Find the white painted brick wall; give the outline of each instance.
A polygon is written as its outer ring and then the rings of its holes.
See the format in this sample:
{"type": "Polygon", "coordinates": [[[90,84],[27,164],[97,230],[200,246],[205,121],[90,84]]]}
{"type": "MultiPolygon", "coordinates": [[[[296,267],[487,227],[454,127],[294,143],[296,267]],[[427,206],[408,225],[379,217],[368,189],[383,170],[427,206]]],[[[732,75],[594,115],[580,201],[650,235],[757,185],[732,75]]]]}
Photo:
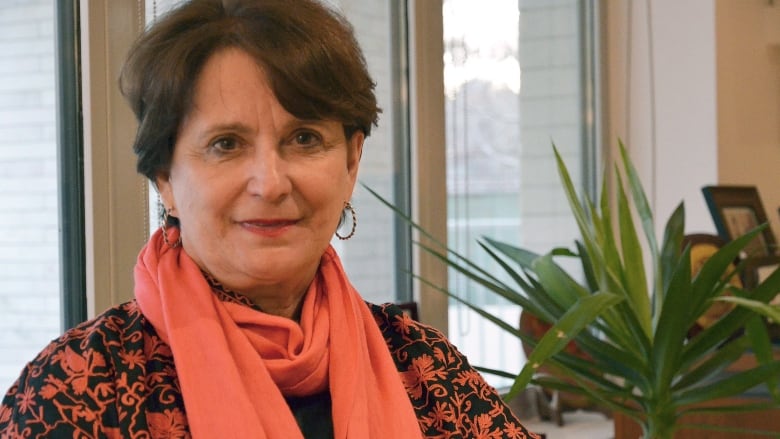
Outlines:
{"type": "Polygon", "coordinates": [[[26,362],[32,359],[60,330],[56,158],[54,97],[55,93],[53,28],[54,3],[49,0],[0,0],[0,140],[0,212],[0,395],[12,384],[26,362]]]}
{"type": "Polygon", "coordinates": [[[576,185],[581,173],[578,167],[581,147],[580,80],[579,70],[577,0],[519,0],[520,20],[519,52],[522,75],[521,100],[521,130],[523,137],[523,150],[521,154],[521,174],[524,188],[520,194],[522,206],[524,230],[532,232],[522,234],[524,241],[519,243],[544,252],[557,245],[570,245],[576,230],[561,190],[555,163],[551,155],[551,140],[555,142],[570,167],[576,185]],[[551,216],[551,212],[564,218],[551,216]]]}
{"type": "MultiPolygon", "coordinates": [[[[392,105],[393,100],[390,63],[391,49],[390,1],[384,0],[333,0],[353,25],[357,38],[364,52],[371,75],[377,84],[375,92],[380,106],[384,111],[380,116],[379,126],[374,128],[371,135],[366,141],[360,167],[359,179],[373,189],[388,197],[392,197],[393,158],[392,105]]],[[[356,187],[353,203],[358,213],[358,225],[355,237],[336,246],[351,281],[365,299],[377,303],[395,301],[397,292],[394,283],[394,257],[396,244],[394,234],[394,214],[361,187],[356,187]]]]}

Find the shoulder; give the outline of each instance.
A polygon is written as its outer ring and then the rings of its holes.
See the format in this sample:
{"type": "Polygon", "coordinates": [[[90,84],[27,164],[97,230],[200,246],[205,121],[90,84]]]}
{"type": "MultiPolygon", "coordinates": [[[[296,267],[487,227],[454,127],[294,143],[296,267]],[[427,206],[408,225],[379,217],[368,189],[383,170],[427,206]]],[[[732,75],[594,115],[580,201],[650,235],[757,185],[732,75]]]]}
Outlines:
{"type": "Polygon", "coordinates": [[[395,304],[369,305],[372,311],[398,368],[402,372],[412,370],[418,371],[427,370],[434,370],[437,376],[449,375],[473,370],[466,359],[441,331],[433,327],[414,320],[395,304]]]}
{"type": "Polygon", "coordinates": [[[73,374],[81,371],[93,371],[102,367],[112,367],[127,361],[125,352],[143,348],[143,340],[147,322],[134,300],[106,310],[101,314],[70,329],[43,349],[39,355],[27,367],[37,375],[41,369],[48,368],[50,372],[60,370],[73,374]]]}
{"type": "Polygon", "coordinates": [[[23,370],[19,378],[5,396],[0,407],[0,433],[14,437],[14,433],[22,431],[64,434],[71,431],[74,435],[83,433],[88,426],[105,425],[104,418],[116,418],[115,407],[117,398],[126,395],[133,383],[142,382],[145,345],[148,341],[148,328],[142,315],[135,302],[131,301],[108,310],[100,315],[69,330],[45,347],[23,370]]]}
{"type": "Polygon", "coordinates": [[[443,333],[434,327],[424,324],[413,319],[399,307],[394,304],[387,303],[379,305],[369,304],[373,314],[395,361],[400,370],[417,364],[429,362],[435,363],[437,368],[456,369],[460,368],[465,359],[447,339],[443,333]]]}
{"type": "Polygon", "coordinates": [[[528,432],[505,404],[499,395],[469,363],[465,356],[450,342],[442,332],[428,325],[415,321],[396,305],[390,304],[377,305],[369,304],[386,342],[417,415],[421,426],[426,436],[441,437],[522,437],[529,438],[538,437],[528,432]]]}
{"type": "Polygon", "coordinates": [[[446,342],[446,338],[442,332],[433,327],[415,320],[406,312],[396,304],[386,303],[380,305],[368,303],[369,307],[375,318],[382,332],[389,336],[397,337],[403,340],[411,341],[414,340],[428,342],[442,341],[446,342]]]}
{"type": "Polygon", "coordinates": [[[410,363],[412,359],[416,358],[418,362],[426,361],[430,358],[435,359],[437,367],[444,367],[451,369],[470,368],[465,358],[440,330],[415,320],[396,304],[385,303],[380,305],[369,304],[370,307],[390,349],[397,362],[401,359],[404,364],[410,363]]]}
{"type": "Polygon", "coordinates": [[[142,340],[145,320],[134,300],[111,308],[94,318],[84,322],[68,330],[44,348],[33,361],[28,364],[26,370],[33,377],[39,376],[46,371],[50,373],[58,371],[69,373],[79,373],[91,369],[109,366],[109,362],[116,357],[122,357],[122,352],[135,346],[142,340]]]}

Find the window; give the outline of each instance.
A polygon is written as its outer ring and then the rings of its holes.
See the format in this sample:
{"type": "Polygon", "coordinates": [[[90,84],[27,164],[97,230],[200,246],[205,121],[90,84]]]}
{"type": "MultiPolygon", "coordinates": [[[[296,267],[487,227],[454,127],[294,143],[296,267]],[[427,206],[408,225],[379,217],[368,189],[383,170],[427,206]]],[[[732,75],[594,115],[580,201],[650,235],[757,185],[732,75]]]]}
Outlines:
{"type": "Polygon", "coordinates": [[[375,92],[382,111],[379,123],[365,143],[359,173],[359,184],[354,193],[353,204],[357,210],[359,223],[355,236],[347,242],[333,241],[351,280],[364,299],[376,303],[412,300],[411,282],[406,272],[410,264],[408,230],[390,209],[382,205],[369,193],[361,187],[360,182],[386,197],[399,206],[407,206],[409,164],[405,153],[408,147],[405,124],[406,110],[401,103],[405,101],[400,94],[404,87],[405,78],[401,74],[405,61],[405,38],[404,31],[405,13],[402,2],[379,0],[330,0],[339,7],[352,24],[367,61],[369,70],[377,86],[375,92]]]}
{"type": "MultiPolygon", "coordinates": [[[[571,246],[578,231],[560,186],[551,143],[555,143],[573,174],[574,180],[587,188],[593,171],[589,158],[595,146],[587,140],[591,127],[585,123],[587,89],[586,56],[581,48],[585,40],[584,11],[577,0],[544,1],[522,0],[496,0],[488,3],[465,0],[443,0],[447,173],[447,228],[449,246],[484,265],[488,265],[490,258],[477,244],[477,239],[486,236],[540,252],[546,252],[556,246],[571,246]]],[[[520,341],[453,301],[449,307],[449,337],[477,365],[518,373],[524,362],[520,341]]],[[[448,282],[451,290],[484,307],[511,324],[518,325],[520,310],[450,271],[448,282]]],[[[489,377],[495,386],[508,385],[511,381],[489,377]]]]}
{"type": "Polygon", "coordinates": [[[61,318],[59,250],[57,135],[56,123],[55,22],[55,6],[48,0],[5,1],[0,16],[0,138],[4,139],[0,146],[0,254],[0,392],[4,392],[18,376],[23,366],[35,356],[47,343],[61,332],[61,318]]]}

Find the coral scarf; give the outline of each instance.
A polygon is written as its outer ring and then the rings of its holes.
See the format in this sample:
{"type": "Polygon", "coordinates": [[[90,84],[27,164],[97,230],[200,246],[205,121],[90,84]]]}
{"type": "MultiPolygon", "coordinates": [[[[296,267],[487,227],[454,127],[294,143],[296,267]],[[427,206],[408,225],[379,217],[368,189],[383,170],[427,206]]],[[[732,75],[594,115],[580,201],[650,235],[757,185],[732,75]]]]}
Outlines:
{"type": "Polygon", "coordinates": [[[173,249],[165,244],[159,229],[141,252],[134,270],[136,299],[143,313],[172,350],[191,432],[195,438],[235,437],[240,438],[303,438],[283,395],[302,396],[330,389],[335,438],[418,438],[422,436],[413,409],[382,335],[369,309],[349,282],[334,250],[330,246],[322,257],[319,270],[304,299],[300,324],[288,319],[262,313],[243,305],[221,301],[211,290],[200,269],[180,247],[173,249]]]}

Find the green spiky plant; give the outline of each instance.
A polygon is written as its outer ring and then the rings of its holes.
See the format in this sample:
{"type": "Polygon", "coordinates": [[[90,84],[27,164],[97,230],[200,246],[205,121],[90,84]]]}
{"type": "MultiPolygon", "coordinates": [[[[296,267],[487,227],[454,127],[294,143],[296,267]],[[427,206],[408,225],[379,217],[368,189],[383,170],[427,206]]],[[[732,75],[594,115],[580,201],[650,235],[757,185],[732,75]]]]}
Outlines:
{"type": "Polygon", "coordinates": [[[614,203],[604,182],[598,203],[578,198],[566,167],[554,146],[560,177],[581,235],[572,249],[553,249],[546,254],[539,254],[485,237],[479,244],[515,282],[511,285],[440,243],[368,187],[368,190],[412,224],[427,240],[414,243],[469,279],[554,326],[538,341],[453,292],[414,276],[462,303],[534,348],[519,374],[483,369],[515,379],[506,399],[510,399],[531,383],[580,395],[630,417],[641,426],[645,439],[671,439],[679,428],[719,429],[709,425],[683,425],[682,415],[699,412],[729,413],[778,407],[780,362],[774,359],[764,319],[768,317],[780,322],[780,312],[767,304],[780,290],[780,269],[749,292],[736,288],[727,281],[736,273],[733,262],[748,242],[761,232],[761,227],[731,242],[712,255],[694,277],[691,270],[690,248],[682,248],[684,229],[684,206],[680,204],[666,223],[665,235],[660,244],[655,236],[653,216],[638,176],[621,142],[622,175],[616,165],[614,203]],[[737,305],[715,323],[689,339],[688,331],[714,301],[730,301],[737,305]],[[764,383],[772,398],[739,405],[729,399],[764,383]],[[576,258],[584,271],[584,282],[578,282],[555,262],[560,258],[576,258]],[[751,349],[758,361],[756,367],[733,373],[724,372],[751,349]],[[646,265],[634,218],[635,213],[641,223],[650,262],[646,265]],[[590,359],[569,354],[562,348],[573,341],[590,359]],[[554,376],[535,373],[542,364],[557,371],[554,376]]]}

